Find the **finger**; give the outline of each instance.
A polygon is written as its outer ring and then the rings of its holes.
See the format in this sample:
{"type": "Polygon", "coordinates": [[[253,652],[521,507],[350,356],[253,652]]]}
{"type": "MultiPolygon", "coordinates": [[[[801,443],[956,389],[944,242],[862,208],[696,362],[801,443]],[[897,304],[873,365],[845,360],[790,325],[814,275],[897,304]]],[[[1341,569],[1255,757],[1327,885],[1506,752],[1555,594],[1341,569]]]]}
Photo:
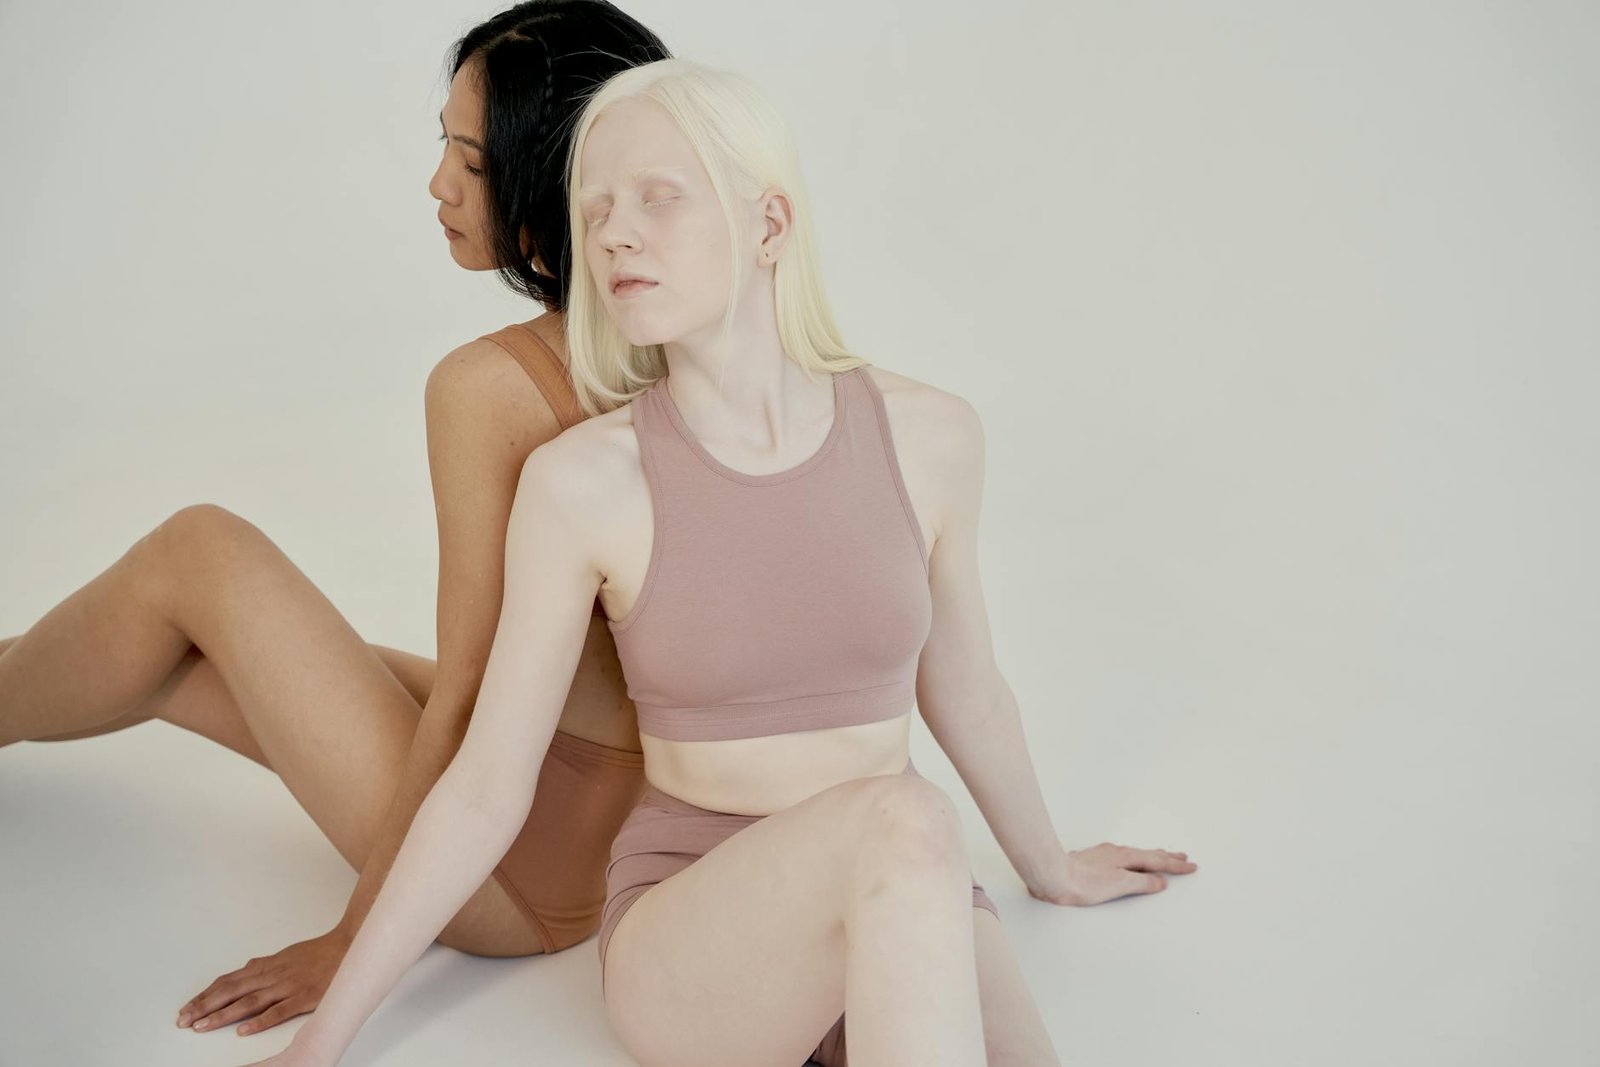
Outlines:
{"type": "Polygon", "coordinates": [[[1147,894],[1159,892],[1165,889],[1167,884],[1165,879],[1156,874],[1134,874],[1129,883],[1131,887],[1128,892],[1138,894],[1147,894]]]}
{"type": "Polygon", "coordinates": [[[226,1007],[241,997],[261,988],[263,981],[250,977],[225,981],[219,978],[207,991],[193,1001],[186,1011],[191,1028],[198,1029],[200,1020],[226,1007]]]}
{"type": "Polygon", "coordinates": [[[1163,871],[1175,873],[1186,873],[1186,868],[1194,866],[1190,861],[1179,859],[1162,850],[1131,850],[1124,861],[1124,866],[1132,870],[1145,871],[1163,871]]]}
{"type": "Polygon", "coordinates": [[[213,1000],[220,993],[221,983],[229,976],[220,976],[202,991],[180,1006],[176,1024],[181,1027],[187,1025],[211,1008],[203,1009],[203,1005],[213,1004],[213,1000]]]}
{"type": "Polygon", "coordinates": [[[243,1023],[237,1029],[237,1034],[244,1035],[260,1032],[312,1009],[308,1006],[303,1006],[298,1002],[293,1002],[287,999],[278,1002],[256,1017],[243,1023]]]}
{"type": "Polygon", "coordinates": [[[260,1010],[282,998],[262,989],[240,998],[207,1016],[196,1021],[194,1027],[195,1031],[209,1031],[225,1026],[231,1023],[257,1014],[260,1010]]]}
{"type": "Polygon", "coordinates": [[[247,982],[256,969],[259,960],[253,959],[242,967],[219,976],[213,980],[207,988],[179,1008],[178,1026],[184,1026],[230,1001],[242,990],[260,987],[247,982]]]}

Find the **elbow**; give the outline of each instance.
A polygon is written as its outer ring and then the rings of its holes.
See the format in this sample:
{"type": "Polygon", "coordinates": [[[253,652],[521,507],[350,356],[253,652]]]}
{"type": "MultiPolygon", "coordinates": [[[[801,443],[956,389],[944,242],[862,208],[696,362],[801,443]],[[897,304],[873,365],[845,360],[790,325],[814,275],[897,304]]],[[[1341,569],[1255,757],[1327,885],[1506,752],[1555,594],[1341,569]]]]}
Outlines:
{"type": "Polygon", "coordinates": [[[530,810],[537,776],[528,774],[508,761],[491,755],[489,759],[475,758],[475,751],[469,741],[460,747],[445,773],[450,782],[453,793],[470,809],[475,817],[485,819],[492,823],[514,823],[519,828],[530,810]]]}
{"type": "Polygon", "coordinates": [[[480,775],[466,773],[451,775],[447,771],[447,778],[451,779],[449,793],[457,807],[462,824],[475,827],[477,832],[487,834],[498,842],[497,847],[502,852],[509,847],[523,826],[531,809],[532,790],[499,783],[480,775]]]}

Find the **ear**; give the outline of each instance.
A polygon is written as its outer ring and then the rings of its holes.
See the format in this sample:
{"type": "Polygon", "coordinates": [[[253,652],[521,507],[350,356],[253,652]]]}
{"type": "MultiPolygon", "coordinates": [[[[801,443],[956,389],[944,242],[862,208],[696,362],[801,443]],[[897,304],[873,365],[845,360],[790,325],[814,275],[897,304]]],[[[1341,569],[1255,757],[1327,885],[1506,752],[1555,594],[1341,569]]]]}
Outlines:
{"type": "Polygon", "coordinates": [[[764,196],[761,206],[761,217],[765,235],[758,248],[758,262],[762,265],[771,265],[779,258],[793,231],[793,205],[786,193],[779,189],[770,189],[764,196]]]}
{"type": "MultiPolygon", "coordinates": [[[[532,236],[527,227],[523,226],[519,231],[519,246],[525,258],[529,258],[533,245],[532,236]]],[[[536,272],[547,276],[552,274],[544,265],[537,252],[532,252],[530,262],[536,272]]]]}

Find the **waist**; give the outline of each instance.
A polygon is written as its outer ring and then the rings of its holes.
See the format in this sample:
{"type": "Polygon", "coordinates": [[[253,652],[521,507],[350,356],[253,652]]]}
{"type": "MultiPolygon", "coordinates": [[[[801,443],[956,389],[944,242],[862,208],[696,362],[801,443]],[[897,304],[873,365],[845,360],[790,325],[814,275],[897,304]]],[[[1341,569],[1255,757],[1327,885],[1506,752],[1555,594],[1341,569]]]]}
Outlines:
{"type": "Polygon", "coordinates": [[[726,740],[686,741],[658,737],[641,730],[640,739],[644,749],[646,787],[701,809],[739,815],[764,816],[791,806],[824,789],[851,779],[904,772],[909,763],[909,710],[873,723],[726,740]]]}

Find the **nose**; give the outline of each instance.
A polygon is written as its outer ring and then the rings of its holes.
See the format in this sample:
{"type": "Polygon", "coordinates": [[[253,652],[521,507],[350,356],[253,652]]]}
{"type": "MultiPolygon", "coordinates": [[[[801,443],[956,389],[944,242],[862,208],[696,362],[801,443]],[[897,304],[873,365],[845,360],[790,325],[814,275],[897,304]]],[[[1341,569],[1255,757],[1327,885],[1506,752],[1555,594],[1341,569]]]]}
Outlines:
{"type": "Polygon", "coordinates": [[[458,206],[461,201],[459,185],[448,172],[448,158],[441,160],[429,181],[427,187],[431,196],[440,202],[458,206]]]}
{"type": "Polygon", "coordinates": [[[625,247],[634,251],[638,250],[637,234],[634,229],[618,218],[624,213],[614,208],[604,221],[599,225],[597,238],[603,250],[614,254],[619,247],[625,247]]]}

